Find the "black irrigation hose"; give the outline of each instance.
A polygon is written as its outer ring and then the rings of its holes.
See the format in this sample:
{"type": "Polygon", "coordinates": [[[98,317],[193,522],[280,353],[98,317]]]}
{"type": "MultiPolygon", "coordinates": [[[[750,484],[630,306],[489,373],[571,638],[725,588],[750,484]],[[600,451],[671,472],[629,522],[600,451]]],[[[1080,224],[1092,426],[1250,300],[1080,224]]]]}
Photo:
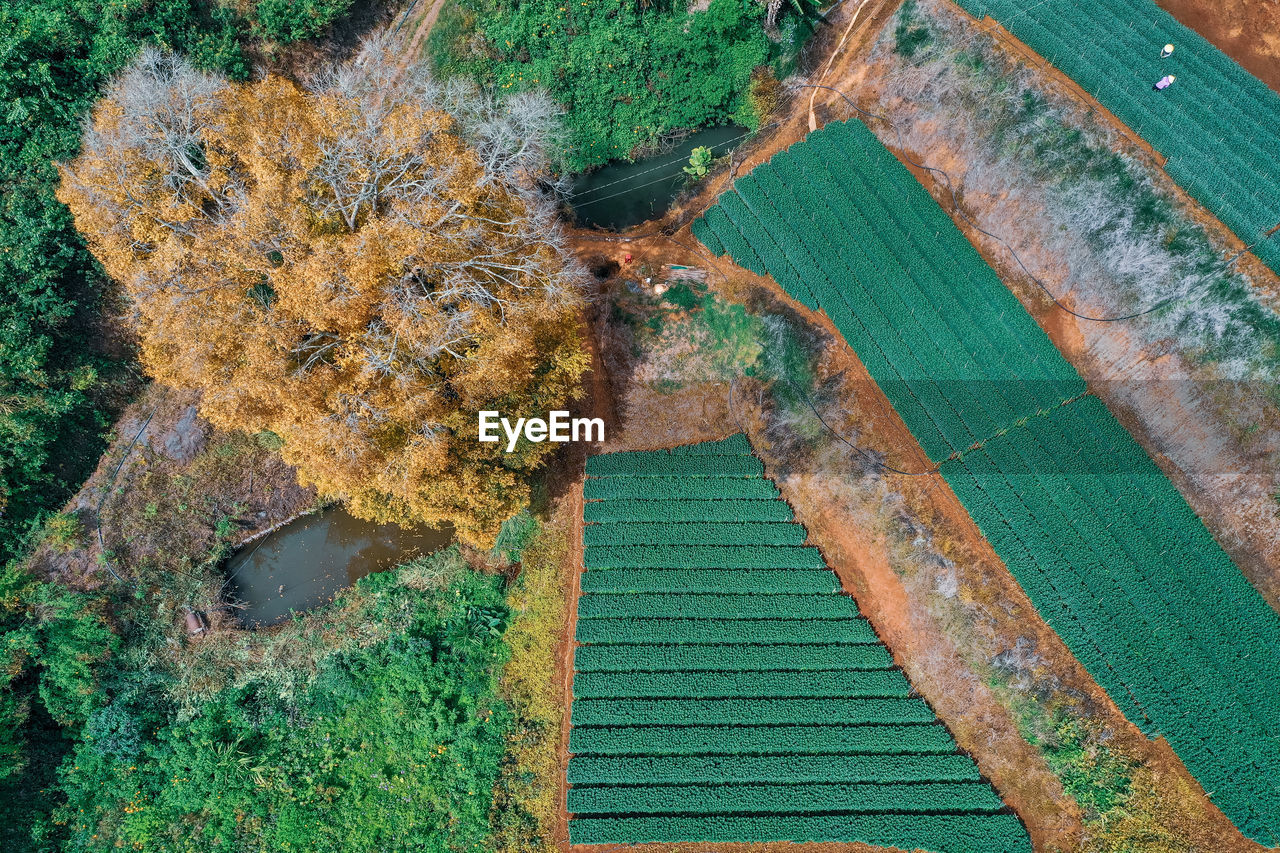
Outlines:
{"type": "Polygon", "coordinates": [[[861,108],[846,94],[837,88],[821,84],[799,84],[797,88],[808,88],[828,90],[837,94],[851,107],[860,114],[883,122],[895,133],[902,158],[921,169],[941,175],[952,200],[955,213],[977,231],[999,242],[1009,253],[1022,270],[1046,295],[1057,307],[1069,314],[1080,319],[1093,322],[1116,322],[1134,319],[1154,312],[1175,301],[1175,297],[1168,297],[1141,311],[1119,316],[1101,317],[1089,316],[1076,311],[1061,302],[1041,279],[1031,272],[1011,245],[1003,238],[984,229],[968,216],[961,205],[952,178],[945,170],[919,162],[909,157],[901,130],[885,116],[875,114],[861,108]]]}
{"type": "Polygon", "coordinates": [[[403,26],[406,22],[410,14],[417,4],[418,0],[413,0],[406,9],[394,30],[394,34],[398,34],[403,26]]]}
{"type": "Polygon", "coordinates": [[[838,433],[823,417],[809,397],[800,386],[789,378],[784,377],[785,381],[798,393],[802,396],[807,404],[823,427],[834,437],[854,450],[858,455],[871,464],[888,472],[904,476],[931,476],[940,472],[941,463],[923,471],[908,471],[900,469],[882,462],[838,433]]]}

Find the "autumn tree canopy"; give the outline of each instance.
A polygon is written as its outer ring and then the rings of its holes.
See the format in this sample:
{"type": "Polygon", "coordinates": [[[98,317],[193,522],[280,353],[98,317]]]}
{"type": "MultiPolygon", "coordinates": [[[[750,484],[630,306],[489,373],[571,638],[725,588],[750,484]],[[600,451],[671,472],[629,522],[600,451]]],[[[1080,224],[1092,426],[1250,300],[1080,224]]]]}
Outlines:
{"type": "Polygon", "coordinates": [[[275,76],[241,86],[195,70],[180,57],[149,49],[109,88],[87,127],[82,156],[64,168],[59,197],[70,207],[95,256],[130,295],[144,366],[157,381],[201,391],[203,414],[220,427],[273,432],[284,438],[284,454],[322,493],[346,497],[355,513],[379,520],[452,520],[466,539],[485,541],[528,496],[524,477],[552,445],[523,443],[513,455],[477,439],[477,411],[491,408],[520,417],[540,414],[574,399],[586,364],[576,312],[582,277],[537,186],[548,170],[547,141],[557,119],[549,100],[521,94],[498,105],[467,85],[437,83],[420,67],[401,68],[386,39],[372,41],[354,61],[305,87],[275,76]]]}

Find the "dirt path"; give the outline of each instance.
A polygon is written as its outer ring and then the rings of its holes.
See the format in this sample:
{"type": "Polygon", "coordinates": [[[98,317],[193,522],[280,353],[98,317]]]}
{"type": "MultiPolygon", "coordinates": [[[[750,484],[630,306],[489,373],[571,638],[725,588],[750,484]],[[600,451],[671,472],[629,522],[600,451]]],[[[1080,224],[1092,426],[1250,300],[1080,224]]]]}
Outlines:
{"type": "Polygon", "coordinates": [[[1156,0],[1158,4],[1185,25],[1197,32],[1274,90],[1280,93],[1280,4],[1273,0],[1156,0]]]}
{"type": "Polygon", "coordinates": [[[557,794],[558,812],[557,842],[562,846],[567,846],[568,834],[567,791],[567,772],[571,724],[572,690],[577,615],[581,573],[584,561],[582,528],[583,524],[583,487],[580,479],[570,496],[573,515],[573,530],[567,563],[564,568],[567,573],[567,603],[565,629],[557,651],[557,680],[563,687],[563,715],[561,728],[559,789],[557,794]]]}
{"type": "Polygon", "coordinates": [[[405,64],[419,59],[427,38],[447,0],[433,0],[425,13],[420,14],[411,25],[412,33],[409,37],[404,49],[405,64]]]}

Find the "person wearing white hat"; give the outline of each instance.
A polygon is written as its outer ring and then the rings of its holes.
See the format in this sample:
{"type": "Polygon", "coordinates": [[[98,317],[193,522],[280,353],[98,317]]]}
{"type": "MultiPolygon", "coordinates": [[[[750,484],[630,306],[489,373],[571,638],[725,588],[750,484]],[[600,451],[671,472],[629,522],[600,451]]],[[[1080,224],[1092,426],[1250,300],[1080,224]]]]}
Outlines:
{"type": "Polygon", "coordinates": [[[1173,44],[1169,43],[1164,46],[1160,54],[1161,58],[1167,58],[1173,53],[1175,48],[1173,44]]]}

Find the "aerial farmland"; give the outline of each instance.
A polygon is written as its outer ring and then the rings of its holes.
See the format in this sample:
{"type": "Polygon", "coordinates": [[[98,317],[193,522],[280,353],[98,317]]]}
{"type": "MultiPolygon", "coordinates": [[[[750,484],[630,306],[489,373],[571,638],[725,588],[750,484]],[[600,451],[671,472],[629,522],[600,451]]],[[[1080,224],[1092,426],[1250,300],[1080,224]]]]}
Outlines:
{"type": "Polygon", "coordinates": [[[1280,7],[1267,0],[627,0],[155,0],[144,5],[26,0],[0,8],[0,81],[8,116],[0,137],[0,633],[0,848],[21,853],[225,851],[239,853],[1249,853],[1280,848],[1280,7]]]}

